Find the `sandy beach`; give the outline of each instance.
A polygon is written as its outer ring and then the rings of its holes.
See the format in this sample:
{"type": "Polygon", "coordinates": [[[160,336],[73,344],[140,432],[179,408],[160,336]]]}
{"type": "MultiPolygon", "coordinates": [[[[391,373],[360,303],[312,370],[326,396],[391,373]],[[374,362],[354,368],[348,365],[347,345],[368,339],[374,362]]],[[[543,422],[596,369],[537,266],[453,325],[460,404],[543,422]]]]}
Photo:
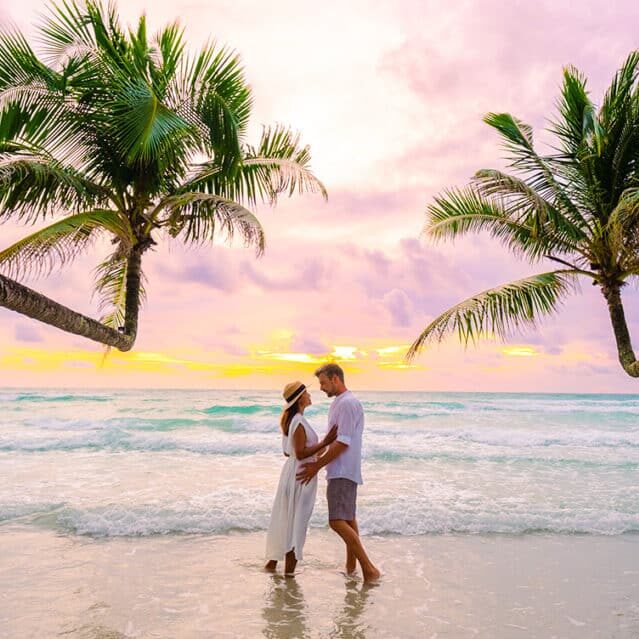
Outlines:
{"type": "Polygon", "coordinates": [[[0,5],[0,365],[0,639],[639,639],[639,187],[639,2],[594,0],[579,8],[552,2],[300,2],[146,3],[130,0],[48,0],[0,5]]]}
{"type": "MultiPolygon", "coordinates": [[[[0,474],[8,480],[0,484],[0,639],[157,639],[278,638],[446,638],[635,639],[639,634],[639,528],[637,397],[363,394],[369,419],[358,518],[367,550],[385,574],[379,586],[370,588],[343,575],[343,545],[326,526],[325,479],[321,482],[300,572],[294,580],[263,573],[266,528],[282,462],[277,423],[279,399],[275,393],[214,392],[43,392],[0,392],[0,474]]],[[[322,423],[328,406],[319,401],[312,422],[322,423]]]]}
{"type": "MultiPolygon", "coordinates": [[[[277,425],[280,401],[275,393],[216,392],[150,393],[7,391],[0,395],[0,474],[9,480],[0,484],[0,639],[141,639],[278,638],[488,638],[627,639],[639,637],[639,550],[637,397],[362,394],[369,418],[358,517],[366,547],[385,575],[378,586],[370,588],[343,575],[343,545],[327,527],[323,476],[299,574],[292,580],[262,572],[267,523],[282,461],[277,425]]],[[[320,424],[328,406],[319,400],[312,420],[320,424]]]]}
{"type": "Polygon", "coordinates": [[[382,582],[370,588],[341,574],[341,545],[328,530],[312,530],[307,547],[308,556],[296,579],[267,575],[260,570],[264,533],[234,533],[222,536],[193,535],[103,539],[59,534],[12,525],[0,530],[0,636],[9,639],[56,637],[83,639],[246,637],[438,638],[447,637],[631,638],[639,636],[639,536],[481,535],[442,535],[415,537],[366,537],[366,545],[385,573],[382,582]]]}

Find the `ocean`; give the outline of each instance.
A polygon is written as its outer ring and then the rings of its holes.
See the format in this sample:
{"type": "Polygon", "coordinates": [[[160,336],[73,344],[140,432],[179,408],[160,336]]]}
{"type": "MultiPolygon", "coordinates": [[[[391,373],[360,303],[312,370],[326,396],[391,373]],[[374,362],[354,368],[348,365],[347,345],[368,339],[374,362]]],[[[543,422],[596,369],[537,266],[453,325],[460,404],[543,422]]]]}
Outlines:
{"type": "MultiPolygon", "coordinates": [[[[283,457],[278,424],[282,401],[276,391],[132,390],[28,390],[0,389],[0,521],[0,525],[51,531],[70,536],[125,537],[201,534],[223,535],[266,530],[283,457]]],[[[358,392],[366,413],[363,468],[364,484],[359,491],[358,514],[362,535],[403,536],[492,533],[523,535],[539,533],[609,535],[639,532],[639,395],[610,395],[358,392]]],[[[316,390],[306,416],[320,435],[325,432],[329,400],[316,390]]],[[[311,528],[326,528],[326,510],[322,480],[311,528]]]]}

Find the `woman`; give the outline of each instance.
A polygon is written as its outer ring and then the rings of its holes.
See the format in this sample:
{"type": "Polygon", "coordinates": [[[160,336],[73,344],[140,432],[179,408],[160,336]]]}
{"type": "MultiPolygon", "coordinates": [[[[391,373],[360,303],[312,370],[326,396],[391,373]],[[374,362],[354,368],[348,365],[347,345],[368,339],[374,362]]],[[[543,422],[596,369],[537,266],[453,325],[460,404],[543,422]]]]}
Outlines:
{"type": "Polygon", "coordinates": [[[308,485],[304,485],[295,478],[301,460],[312,461],[317,460],[317,454],[336,439],[337,426],[333,426],[321,442],[317,435],[303,415],[305,408],[312,404],[311,398],[304,384],[298,381],[286,385],[283,394],[286,404],[280,420],[282,434],[283,452],[288,457],[282,469],[272,511],[266,545],[267,570],[274,571],[278,560],[285,559],[285,574],[293,575],[297,561],[302,559],[305,540],[308,526],[315,502],[317,487],[317,476],[308,485]]]}

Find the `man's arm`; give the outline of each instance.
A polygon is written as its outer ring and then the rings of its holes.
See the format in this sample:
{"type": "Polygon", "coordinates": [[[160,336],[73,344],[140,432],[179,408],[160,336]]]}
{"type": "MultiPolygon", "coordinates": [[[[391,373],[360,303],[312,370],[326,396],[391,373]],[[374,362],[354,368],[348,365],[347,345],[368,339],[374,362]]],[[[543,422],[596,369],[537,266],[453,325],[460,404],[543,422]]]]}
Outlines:
{"type": "Polygon", "coordinates": [[[334,441],[328,448],[326,452],[315,462],[310,462],[301,466],[296,478],[304,484],[308,484],[315,475],[325,466],[331,462],[344,452],[348,447],[348,445],[339,441],[334,441]]]}
{"type": "Polygon", "coordinates": [[[334,441],[337,435],[337,425],[334,424],[322,440],[318,444],[308,447],[306,446],[307,440],[306,433],[303,427],[298,427],[293,434],[295,454],[298,460],[301,460],[316,454],[323,449],[327,447],[330,443],[334,441]]]}

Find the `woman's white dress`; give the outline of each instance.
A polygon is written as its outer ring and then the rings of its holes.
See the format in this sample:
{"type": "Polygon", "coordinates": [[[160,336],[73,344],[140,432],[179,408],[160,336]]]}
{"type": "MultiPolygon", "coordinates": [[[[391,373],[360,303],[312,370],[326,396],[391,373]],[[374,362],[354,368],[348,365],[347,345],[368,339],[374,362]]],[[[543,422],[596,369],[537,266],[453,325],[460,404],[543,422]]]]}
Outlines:
{"type": "Polygon", "coordinates": [[[290,423],[288,436],[283,438],[283,450],[288,456],[283,466],[272,510],[266,545],[266,559],[279,561],[284,559],[286,553],[294,549],[296,559],[301,561],[309,522],[315,503],[317,488],[317,475],[308,484],[304,485],[295,478],[300,465],[317,460],[316,455],[300,460],[296,459],[293,435],[297,428],[304,428],[306,433],[306,447],[316,445],[319,440],[317,435],[303,415],[298,412],[290,423]]]}

